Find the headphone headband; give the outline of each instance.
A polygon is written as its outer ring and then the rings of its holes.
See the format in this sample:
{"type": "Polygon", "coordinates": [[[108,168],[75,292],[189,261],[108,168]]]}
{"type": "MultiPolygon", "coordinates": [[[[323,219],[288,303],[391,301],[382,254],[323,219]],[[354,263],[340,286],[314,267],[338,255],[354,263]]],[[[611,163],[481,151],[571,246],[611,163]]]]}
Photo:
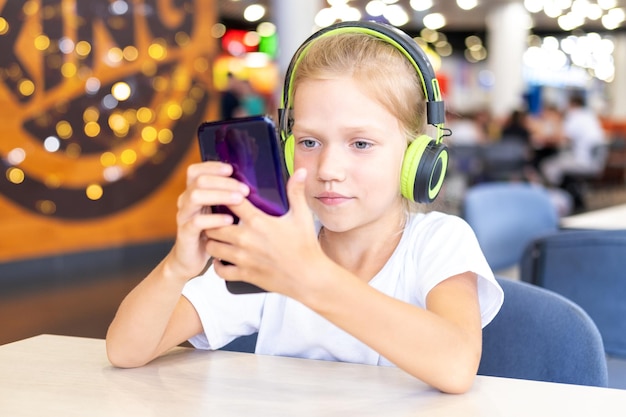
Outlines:
{"type": "Polygon", "coordinates": [[[405,33],[393,26],[377,22],[367,21],[350,21],[336,23],[320,30],[309,37],[298,49],[294,55],[287,69],[285,77],[285,85],[283,89],[281,105],[279,111],[279,125],[282,132],[288,132],[288,124],[286,112],[289,107],[289,101],[292,96],[292,81],[295,70],[314,40],[339,33],[363,33],[379,38],[391,44],[404,54],[416,70],[426,99],[426,123],[437,127],[437,143],[441,142],[444,135],[445,108],[441,96],[439,85],[430,61],[425,53],[413,39],[405,33]]]}

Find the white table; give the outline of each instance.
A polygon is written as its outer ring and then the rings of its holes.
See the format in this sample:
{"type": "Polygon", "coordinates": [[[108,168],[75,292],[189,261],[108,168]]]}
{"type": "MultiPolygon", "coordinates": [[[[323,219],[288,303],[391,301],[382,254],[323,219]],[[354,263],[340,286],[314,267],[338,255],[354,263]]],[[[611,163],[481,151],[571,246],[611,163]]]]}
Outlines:
{"type": "Polygon", "coordinates": [[[561,219],[561,227],[571,229],[600,229],[609,230],[626,229],[626,204],[625,204],[615,206],[591,211],[575,215],[565,217],[561,219]]]}
{"type": "Polygon", "coordinates": [[[213,352],[178,348],[144,367],[135,369],[115,369],[107,362],[104,340],[42,335],[0,347],[0,415],[9,417],[32,416],[105,416],[109,417],[172,416],[179,417],[202,416],[378,416],[383,417],[406,416],[508,416],[565,416],[569,417],[623,415],[626,409],[626,390],[622,390],[479,376],[471,390],[464,395],[451,395],[438,392],[396,368],[381,367],[217,351],[213,352]]]}

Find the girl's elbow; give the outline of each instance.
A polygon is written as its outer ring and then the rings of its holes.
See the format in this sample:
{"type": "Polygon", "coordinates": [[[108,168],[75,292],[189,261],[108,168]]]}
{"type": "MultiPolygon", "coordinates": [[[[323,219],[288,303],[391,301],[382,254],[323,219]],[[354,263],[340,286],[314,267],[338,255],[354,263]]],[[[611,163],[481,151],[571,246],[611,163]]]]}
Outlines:
{"type": "Polygon", "coordinates": [[[117,346],[112,342],[108,338],[106,341],[106,351],[107,357],[112,366],[119,368],[134,368],[142,366],[148,363],[150,361],[135,357],[130,353],[128,349],[121,346],[117,346]]]}
{"type": "Polygon", "coordinates": [[[464,357],[462,355],[450,360],[446,361],[446,365],[442,366],[433,386],[445,393],[454,394],[462,394],[470,390],[475,380],[480,362],[480,355],[469,354],[464,357]]]}
{"type": "Polygon", "coordinates": [[[453,373],[454,374],[450,376],[442,379],[436,388],[445,393],[450,394],[463,394],[470,390],[473,385],[476,375],[476,373],[461,371],[453,373]]]}

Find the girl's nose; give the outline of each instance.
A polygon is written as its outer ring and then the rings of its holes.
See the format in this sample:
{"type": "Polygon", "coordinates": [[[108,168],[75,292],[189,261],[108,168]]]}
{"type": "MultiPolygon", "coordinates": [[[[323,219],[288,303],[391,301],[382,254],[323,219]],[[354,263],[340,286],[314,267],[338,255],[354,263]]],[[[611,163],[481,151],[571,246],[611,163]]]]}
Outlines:
{"type": "Polygon", "coordinates": [[[335,146],[327,146],[320,154],[318,162],[318,176],[319,180],[327,182],[330,181],[343,181],[345,178],[345,172],[347,161],[347,156],[343,154],[342,150],[335,146]]]}

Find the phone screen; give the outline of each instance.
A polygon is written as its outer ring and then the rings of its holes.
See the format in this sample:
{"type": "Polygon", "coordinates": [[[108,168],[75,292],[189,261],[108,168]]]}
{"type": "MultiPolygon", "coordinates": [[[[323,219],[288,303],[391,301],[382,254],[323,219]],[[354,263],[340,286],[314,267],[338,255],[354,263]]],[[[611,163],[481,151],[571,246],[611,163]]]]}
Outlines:
{"type": "MultiPolygon", "coordinates": [[[[282,151],[273,121],[264,115],[251,117],[204,123],[198,128],[198,137],[202,160],[207,161],[213,160],[225,162],[231,164],[233,168],[233,177],[249,186],[250,192],[247,198],[258,208],[270,215],[279,216],[286,213],[289,209],[285,185],[286,177],[282,151]]],[[[240,294],[264,292],[265,290],[247,282],[237,281],[227,281],[226,286],[231,293],[240,294]]],[[[212,206],[211,210],[216,213],[225,213],[233,215],[236,224],[239,220],[226,206],[212,206]]]]}
{"type": "MultiPolygon", "coordinates": [[[[233,177],[249,186],[250,192],[248,199],[258,208],[271,215],[278,216],[285,214],[288,210],[288,202],[285,189],[286,176],[284,172],[281,148],[276,132],[275,126],[271,119],[265,116],[256,116],[229,120],[203,123],[199,128],[198,137],[203,161],[213,160],[225,162],[231,164],[233,168],[233,177]]],[[[216,206],[211,208],[215,212],[232,214],[228,208],[221,206],[216,206]]]]}

